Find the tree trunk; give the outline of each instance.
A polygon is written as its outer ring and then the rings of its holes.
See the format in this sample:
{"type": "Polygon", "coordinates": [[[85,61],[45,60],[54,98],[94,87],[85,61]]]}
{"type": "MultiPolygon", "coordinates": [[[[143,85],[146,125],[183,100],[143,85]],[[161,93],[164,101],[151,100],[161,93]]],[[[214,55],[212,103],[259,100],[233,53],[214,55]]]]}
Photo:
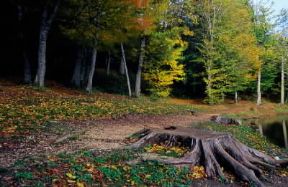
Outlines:
{"type": "Polygon", "coordinates": [[[262,96],[261,91],[261,67],[258,72],[257,88],[257,105],[261,105],[262,101],[261,96],[262,96]]]}
{"type": "Polygon", "coordinates": [[[212,86],[211,84],[212,80],[211,69],[211,65],[212,63],[210,59],[208,59],[207,66],[207,78],[206,87],[206,91],[208,102],[208,104],[214,104],[214,98],[212,94],[212,86]]]}
{"type": "Polygon", "coordinates": [[[82,49],[79,49],[78,51],[77,58],[75,62],[75,65],[73,74],[71,82],[71,84],[77,88],[80,88],[81,86],[81,71],[82,63],[83,53],[82,49]]]}
{"type": "Polygon", "coordinates": [[[107,66],[106,73],[108,77],[110,75],[111,61],[111,54],[109,50],[108,55],[107,66]]]}
{"type": "Polygon", "coordinates": [[[121,44],[122,58],[124,63],[125,71],[126,78],[127,82],[128,92],[130,98],[132,95],[130,80],[127,66],[126,58],[123,44],[122,42],[121,44]]]}
{"type": "Polygon", "coordinates": [[[85,78],[86,76],[86,66],[87,66],[85,62],[83,62],[81,68],[80,80],[81,84],[81,88],[85,86],[83,85],[86,85],[87,82],[85,78]]]}
{"type": "Polygon", "coordinates": [[[235,104],[238,104],[238,93],[239,92],[235,91],[235,104]]]}
{"type": "Polygon", "coordinates": [[[31,70],[31,65],[29,60],[25,51],[23,51],[24,65],[24,83],[26,84],[30,84],[32,79],[31,70]]]}
{"type": "Polygon", "coordinates": [[[282,57],[281,66],[281,104],[284,104],[285,102],[285,70],[284,57],[282,57]]]}
{"type": "MultiPolygon", "coordinates": [[[[91,54],[90,54],[88,49],[87,48],[83,48],[83,60],[81,66],[81,70],[80,77],[81,87],[86,87],[88,81],[87,80],[88,75],[87,77],[87,74],[90,72],[87,72],[87,69],[89,69],[87,63],[88,60],[89,62],[91,58],[91,54]]],[[[90,63],[89,64],[90,66],[90,63]]]]}
{"type": "Polygon", "coordinates": [[[40,28],[39,44],[38,55],[38,67],[37,72],[36,85],[41,88],[44,87],[44,83],[46,70],[46,49],[48,33],[49,28],[46,28],[45,26],[40,28]]]}
{"type": "Polygon", "coordinates": [[[284,142],[285,148],[288,148],[288,141],[287,132],[286,121],[284,120],[282,120],[282,124],[283,132],[284,142]]]}
{"type": "Polygon", "coordinates": [[[269,169],[273,169],[277,166],[287,166],[288,160],[277,160],[261,152],[246,146],[238,141],[229,134],[209,131],[205,130],[171,126],[163,129],[145,129],[135,134],[135,136],[140,138],[129,147],[136,148],[142,148],[146,146],[155,144],[169,146],[179,146],[184,147],[188,150],[184,156],[180,158],[165,157],[152,153],[145,153],[140,156],[140,161],[151,160],[156,160],[163,163],[181,166],[195,166],[200,165],[204,166],[206,175],[210,178],[220,178],[225,179],[223,169],[231,171],[242,180],[252,183],[257,186],[264,186],[261,180],[265,178],[262,168],[269,169]]]}
{"type": "Polygon", "coordinates": [[[88,93],[92,93],[93,81],[94,74],[95,70],[95,68],[97,57],[97,49],[95,48],[93,48],[92,54],[91,65],[89,71],[88,81],[87,85],[86,90],[88,93]]]}
{"type": "Polygon", "coordinates": [[[122,57],[121,59],[119,71],[120,74],[123,75],[125,74],[125,65],[122,57]]]}
{"type": "Polygon", "coordinates": [[[144,61],[145,49],[146,43],[145,38],[142,38],[141,43],[140,54],[139,59],[138,68],[136,76],[135,89],[135,95],[136,97],[140,97],[141,91],[141,86],[142,70],[144,61]]]}
{"type": "Polygon", "coordinates": [[[47,5],[44,9],[41,18],[40,30],[39,37],[38,56],[38,65],[37,74],[35,80],[36,85],[41,88],[44,87],[45,76],[46,72],[46,56],[47,40],[49,31],[51,27],[52,22],[53,22],[57,12],[60,4],[60,0],[57,0],[54,5],[53,8],[53,9],[49,16],[48,10],[49,12],[47,5]]]}
{"type": "Polygon", "coordinates": [[[26,84],[30,84],[31,82],[31,67],[30,62],[27,55],[25,47],[24,35],[23,24],[23,18],[24,14],[23,7],[20,5],[17,6],[18,20],[19,26],[18,31],[20,43],[21,48],[22,52],[22,55],[24,63],[24,83],[26,84]]]}

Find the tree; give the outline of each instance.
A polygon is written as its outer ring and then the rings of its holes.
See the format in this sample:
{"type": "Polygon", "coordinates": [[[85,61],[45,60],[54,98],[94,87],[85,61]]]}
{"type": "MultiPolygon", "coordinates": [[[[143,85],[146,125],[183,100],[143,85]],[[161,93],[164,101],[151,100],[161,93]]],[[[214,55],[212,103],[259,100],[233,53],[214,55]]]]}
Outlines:
{"type": "Polygon", "coordinates": [[[147,63],[144,66],[145,73],[143,74],[144,80],[148,83],[149,87],[149,91],[154,95],[162,97],[165,97],[169,95],[171,91],[171,86],[174,82],[182,79],[184,75],[183,65],[178,62],[182,58],[183,52],[186,48],[187,44],[181,38],[181,28],[175,27],[174,28],[167,30],[156,32],[150,35],[149,43],[147,47],[146,58],[147,63]]]}
{"type": "Polygon", "coordinates": [[[13,3],[15,3],[17,8],[17,12],[18,28],[18,37],[21,49],[20,48],[22,59],[23,57],[24,65],[24,83],[29,84],[31,83],[32,78],[31,71],[31,67],[30,60],[29,60],[26,48],[25,31],[25,17],[27,13],[27,8],[23,2],[21,1],[17,1],[13,3]]]}
{"type": "Polygon", "coordinates": [[[271,35],[269,35],[273,28],[271,22],[271,5],[270,1],[265,2],[259,1],[261,2],[254,2],[254,0],[251,2],[252,6],[254,15],[254,31],[257,39],[257,43],[259,47],[260,47],[262,51],[262,55],[260,56],[260,60],[261,62],[258,68],[257,75],[257,105],[260,105],[262,102],[262,89],[261,91],[262,86],[263,72],[265,61],[265,53],[269,53],[270,48],[269,50],[271,39],[271,35]]]}
{"type": "Polygon", "coordinates": [[[42,8],[42,12],[40,22],[39,40],[38,53],[38,66],[37,73],[35,79],[35,84],[40,88],[44,87],[45,76],[46,72],[46,53],[48,34],[55,17],[60,5],[61,0],[50,0],[52,1],[47,1],[43,2],[42,8]]]}
{"type": "Polygon", "coordinates": [[[206,100],[209,104],[213,104],[218,102],[219,98],[221,95],[221,91],[218,89],[214,89],[214,85],[216,85],[216,82],[222,81],[224,77],[220,76],[220,70],[215,66],[215,62],[221,57],[215,47],[216,30],[219,19],[220,12],[223,11],[217,1],[213,0],[205,0],[196,3],[197,9],[197,13],[199,16],[199,20],[200,24],[203,34],[202,34],[198,50],[200,51],[201,57],[197,60],[203,63],[205,69],[206,77],[203,79],[206,84],[206,93],[207,97],[206,100]]]}
{"type": "Polygon", "coordinates": [[[144,59],[146,44],[147,37],[155,27],[155,23],[158,23],[167,8],[169,1],[167,0],[132,0],[132,1],[136,8],[136,16],[134,20],[135,24],[136,23],[134,28],[139,34],[141,43],[140,47],[140,51],[136,76],[135,87],[135,97],[139,97],[141,93],[141,88],[142,70],[144,62],[144,59]]]}
{"type": "Polygon", "coordinates": [[[75,0],[69,2],[68,7],[64,14],[71,20],[70,22],[63,24],[62,28],[65,34],[72,39],[78,41],[82,45],[90,47],[92,50],[91,61],[89,69],[88,78],[86,87],[86,91],[90,93],[92,92],[93,80],[95,68],[97,57],[97,51],[100,46],[103,42],[111,40],[111,38],[114,38],[114,32],[119,25],[119,17],[124,14],[125,16],[125,11],[124,7],[128,5],[128,1],[122,0],[124,1],[103,0],[89,0],[87,1],[75,0]]]}
{"type": "Polygon", "coordinates": [[[285,77],[286,63],[288,59],[288,54],[287,56],[288,50],[288,39],[287,41],[288,33],[288,10],[286,9],[282,9],[280,13],[280,15],[278,15],[277,23],[278,27],[278,48],[280,53],[281,61],[281,86],[280,103],[283,104],[285,103],[285,77]]]}
{"type": "Polygon", "coordinates": [[[218,103],[224,100],[225,93],[235,93],[235,100],[237,103],[238,97],[238,91],[244,90],[245,87],[252,77],[252,71],[259,65],[259,50],[256,45],[256,40],[252,32],[253,26],[252,28],[251,16],[247,4],[239,0],[227,0],[223,1],[213,0],[206,0],[197,3],[198,9],[199,20],[202,33],[201,40],[198,41],[199,43],[198,51],[200,52],[200,56],[196,60],[202,63],[204,66],[206,77],[203,79],[206,84],[206,102],[210,104],[218,103]]]}
{"type": "Polygon", "coordinates": [[[223,87],[224,93],[234,93],[235,97],[235,103],[239,102],[238,101],[238,92],[243,91],[247,88],[248,84],[254,79],[254,73],[260,65],[260,50],[257,45],[256,38],[253,34],[253,24],[251,20],[252,17],[250,13],[248,4],[241,1],[232,1],[228,0],[222,2],[223,9],[225,9],[225,13],[221,14],[221,22],[219,25],[220,29],[218,36],[218,40],[222,62],[221,68],[226,76],[225,80],[225,84],[223,87]]]}

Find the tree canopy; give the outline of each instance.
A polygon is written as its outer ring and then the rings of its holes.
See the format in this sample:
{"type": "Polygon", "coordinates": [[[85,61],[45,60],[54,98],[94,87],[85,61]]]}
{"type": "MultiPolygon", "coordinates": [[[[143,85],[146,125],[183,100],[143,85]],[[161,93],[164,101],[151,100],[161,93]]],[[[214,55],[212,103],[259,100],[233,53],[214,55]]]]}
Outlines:
{"type": "Polygon", "coordinates": [[[141,92],[161,97],[166,97],[170,95],[190,97],[201,97],[208,103],[213,104],[223,102],[226,97],[235,98],[236,103],[240,94],[253,97],[257,93],[258,103],[261,103],[261,95],[273,98],[280,93],[281,63],[287,64],[287,10],[283,9],[277,19],[272,19],[272,12],[269,3],[265,3],[243,0],[139,0],[73,0],[21,1],[11,0],[5,3],[10,9],[8,21],[13,25],[12,32],[6,34],[11,38],[15,32],[18,36],[9,45],[15,45],[17,50],[13,52],[12,48],[7,47],[7,54],[18,53],[15,57],[11,59],[11,64],[6,63],[4,67],[11,69],[15,63],[20,71],[15,71],[17,75],[24,68],[24,83],[31,83],[33,74],[36,70],[35,81],[39,87],[43,87],[47,68],[48,79],[55,79],[60,82],[67,83],[70,75],[73,84],[77,87],[85,87],[87,91],[91,92],[93,87],[103,86],[108,88],[114,85],[103,85],[92,82],[104,76],[93,72],[106,68],[107,77],[111,71],[117,73],[120,66],[119,78],[125,73],[127,82],[121,84],[128,84],[129,95],[132,95],[130,81],[135,81],[135,88],[134,95],[139,97],[141,92]],[[60,73],[53,74],[60,69],[65,72],[65,76],[60,73]],[[33,62],[38,51],[37,63],[33,62]],[[29,41],[38,41],[32,45],[29,41]],[[27,27],[33,32],[28,32],[27,27]],[[73,66],[75,71],[70,71],[73,66]]]}

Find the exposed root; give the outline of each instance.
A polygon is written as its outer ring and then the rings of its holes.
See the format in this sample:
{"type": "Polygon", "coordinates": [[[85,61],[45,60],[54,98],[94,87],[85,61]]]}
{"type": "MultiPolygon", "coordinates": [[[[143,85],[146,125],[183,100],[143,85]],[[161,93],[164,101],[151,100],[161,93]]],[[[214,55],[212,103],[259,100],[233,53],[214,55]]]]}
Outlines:
{"type": "Polygon", "coordinates": [[[147,129],[135,134],[141,138],[130,146],[134,148],[140,148],[150,144],[160,144],[168,146],[181,146],[186,148],[190,151],[180,158],[171,158],[155,156],[155,154],[142,156],[142,160],[157,160],[166,164],[181,165],[188,165],[192,166],[201,165],[205,166],[205,171],[208,177],[213,178],[220,177],[225,179],[225,177],[222,168],[227,169],[231,171],[242,180],[252,183],[257,186],[264,186],[260,179],[265,180],[265,177],[261,168],[272,169],[278,166],[287,166],[288,161],[284,160],[278,161],[271,157],[257,150],[250,148],[233,138],[230,134],[224,133],[220,133],[196,129],[187,128],[173,127],[174,128],[156,129],[147,129]]]}

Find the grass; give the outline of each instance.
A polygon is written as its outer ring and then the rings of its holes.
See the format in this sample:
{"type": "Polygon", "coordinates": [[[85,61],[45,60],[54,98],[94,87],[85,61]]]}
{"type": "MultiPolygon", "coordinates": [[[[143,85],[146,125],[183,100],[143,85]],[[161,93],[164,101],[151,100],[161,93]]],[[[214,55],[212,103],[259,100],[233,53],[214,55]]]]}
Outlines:
{"type": "Polygon", "coordinates": [[[200,123],[194,126],[197,128],[201,128],[220,132],[226,132],[231,134],[238,140],[244,144],[255,149],[265,152],[268,154],[278,156],[282,154],[285,150],[280,148],[280,147],[270,142],[263,136],[262,136],[251,126],[243,124],[244,125],[221,125],[211,122],[207,122],[203,123],[200,123]]]}
{"type": "Polygon", "coordinates": [[[287,114],[288,112],[288,105],[278,105],[275,109],[277,113],[282,114],[287,114]]]}

